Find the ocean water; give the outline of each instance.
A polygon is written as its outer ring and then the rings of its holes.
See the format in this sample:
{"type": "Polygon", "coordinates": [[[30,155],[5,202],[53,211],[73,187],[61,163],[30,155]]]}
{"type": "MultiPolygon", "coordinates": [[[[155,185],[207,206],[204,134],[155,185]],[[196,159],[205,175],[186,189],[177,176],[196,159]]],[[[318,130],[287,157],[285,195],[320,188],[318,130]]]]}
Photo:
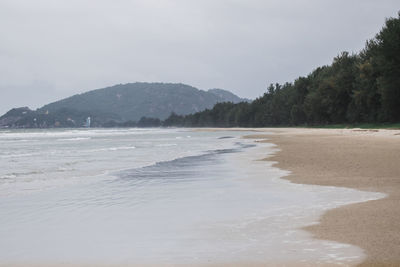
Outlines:
{"type": "Polygon", "coordinates": [[[277,151],[274,145],[240,138],[247,132],[202,132],[183,129],[103,129],[55,130],[0,130],[0,263],[20,263],[129,264],[227,264],[236,262],[267,263],[353,264],[360,262],[365,255],[359,247],[334,242],[312,239],[310,234],[298,229],[317,222],[320,215],[326,210],[347,204],[381,198],[383,194],[359,191],[350,189],[293,184],[282,179],[288,172],[272,166],[272,162],[259,160],[277,151]]]}

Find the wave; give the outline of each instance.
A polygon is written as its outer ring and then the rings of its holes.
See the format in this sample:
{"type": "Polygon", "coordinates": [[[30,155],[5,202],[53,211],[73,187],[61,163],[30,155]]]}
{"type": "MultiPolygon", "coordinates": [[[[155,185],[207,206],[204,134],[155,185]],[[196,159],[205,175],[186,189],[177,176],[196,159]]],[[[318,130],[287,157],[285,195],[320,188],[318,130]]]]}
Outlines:
{"type": "Polygon", "coordinates": [[[0,180],[7,180],[14,179],[21,176],[27,176],[40,174],[44,174],[46,172],[39,170],[34,171],[23,172],[15,173],[10,173],[0,176],[0,180]]]}
{"type": "Polygon", "coordinates": [[[164,147],[177,146],[177,144],[175,143],[172,143],[168,144],[159,144],[155,146],[157,147],[164,147]]]}
{"type": "Polygon", "coordinates": [[[42,153],[23,153],[19,154],[12,154],[0,155],[0,158],[12,158],[27,157],[40,155],[42,153]]]}
{"type": "MultiPolygon", "coordinates": [[[[27,132],[19,130],[7,132],[0,132],[0,140],[20,139],[37,138],[47,138],[51,137],[60,138],[75,138],[82,137],[111,136],[115,136],[138,135],[152,132],[155,130],[149,129],[95,129],[84,129],[64,130],[55,129],[37,130],[33,132],[27,132]]],[[[157,130],[157,134],[171,134],[171,129],[166,130],[157,130]]]]}
{"type": "Polygon", "coordinates": [[[17,177],[17,174],[13,173],[11,174],[7,174],[0,176],[0,180],[11,180],[17,177]]]}
{"type": "Polygon", "coordinates": [[[232,136],[223,136],[221,137],[217,138],[219,139],[230,139],[235,137],[232,136]]]}
{"type": "MultiPolygon", "coordinates": [[[[40,140],[34,139],[7,139],[6,142],[19,142],[17,143],[22,142],[36,142],[40,140]]],[[[5,139],[1,140],[1,141],[5,141],[3,140],[5,139]]]]}
{"type": "Polygon", "coordinates": [[[128,169],[119,172],[113,175],[123,180],[136,183],[139,182],[149,182],[155,179],[165,182],[172,180],[190,180],[191,178],[204,177],[203,171],[199,172],[196,167],[210,166],[218,163],[218,155],[230,153],[236,153],[241,151],[241,150],[256,146],[252,144],[235,143],[236,147],[232,148],[212,150],[209,150],[202,154],[190,156],[180,157],[172,160],[156,162],[154,164],[143,167],[132,169],[128,169]]]}
{"type": "Polygon", "coordinates": [[[74,138],[71,138],[57,139],[57,141],[76,141],[89,140],[92,138],[90,137],[78,137],[74,138]]]}
{"type": "Polygon", "coordinates": [[[98,149],[88,150],[85,152],[95,152],[108,151],[112,151],[127,150],[136,149],[136,147],[134,146],[122,146],[120,147],[116,147],[102,148],[98,149]]]}

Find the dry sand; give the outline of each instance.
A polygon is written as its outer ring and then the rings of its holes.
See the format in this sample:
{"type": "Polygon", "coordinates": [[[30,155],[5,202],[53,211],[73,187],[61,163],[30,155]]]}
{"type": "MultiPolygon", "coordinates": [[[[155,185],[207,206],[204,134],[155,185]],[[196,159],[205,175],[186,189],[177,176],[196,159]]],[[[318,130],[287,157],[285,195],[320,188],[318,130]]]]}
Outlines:
{"type": "Polygon", "coordinates": [[[321,219],[320,224],[304,228],[313,234],[315,238],[331,240],[355,245],[365,250],[367,258],[360,266],[400,266],[400,131],[396,130],[324,129],[289,129],[263,129],[263,131],[271,132],[271,135],[258,133],[251,137],[260,139],[267,138],[266,142],[271,142],[277,145],[281,151],[266,160],[276,161],[279,168],[292,171],[292,174],[285,178],[296,183],[336,186],[354,188],[367,191],[382,192],[387,194],[386,198],[341,207],[327,212],[321,219]]]}

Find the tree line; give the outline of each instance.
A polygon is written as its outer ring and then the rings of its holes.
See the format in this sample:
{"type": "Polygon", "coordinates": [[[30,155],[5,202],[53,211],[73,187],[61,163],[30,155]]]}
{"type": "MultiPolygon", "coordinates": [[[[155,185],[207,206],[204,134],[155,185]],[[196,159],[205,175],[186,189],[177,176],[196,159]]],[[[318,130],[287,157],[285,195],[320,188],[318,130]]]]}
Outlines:
{"type": "Polygon", "coordinates": [[[278,84],[271,84],[263,95],[250,103],[218,103],[211,109],[184,116],[173,113],[161,124],[166,126],[200,127],[204,126],[217,127],[255,127],[293,125],[313,125],[351,123],[367,123],[400,122],[400,11],[397,18],[389,18],[379,33],[372,39],[366,42],[365,48],[361,52],[351,54],[345,51],[336,56],[330,65],[319,67],[305,77],[300,77],[292,83],[278,84]]]}

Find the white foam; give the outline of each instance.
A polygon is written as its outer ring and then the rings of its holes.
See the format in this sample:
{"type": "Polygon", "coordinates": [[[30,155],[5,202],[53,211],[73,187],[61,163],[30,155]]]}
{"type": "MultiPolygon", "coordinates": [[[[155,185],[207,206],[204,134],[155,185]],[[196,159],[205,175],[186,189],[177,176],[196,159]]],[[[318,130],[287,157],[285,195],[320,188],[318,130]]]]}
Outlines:
{"type": "Polygon", "coordinates": [[[173,143],[169,143],[171,144],[159,144],[155,146],[162,147],[166,147],[177,146],[177,144],[173,143]]]}
{"type": "Polygon", "coordinates": [[[40,155],[42,153],[22,153],[18,154],[18,153],[16,154],[10,154],[0,155],[0,158],[5,158],[3,159],[12,158],[28,157],[40,155]]]}
{"type": "Polygon", "coordinates": [[[90,137],[113,136],[140,135],[146,133],[150,133],[157,132],[157,134],[169,134],[172,132],[177,132],[177,130],[169,129],[168,130],[158,129],[157,130],[153,129],[128,128],[120,129],[99,129],[93,128],[91,129],[75,129],[71,130],[63,129],[54,129],[49,131],[48,129],[42,130],[17,130],[5,132],[6,131],[0,131],[0,140],[20,139],[37,138],[49,138],[53,137],[58,138],[66,138],[70,137],[74,138],[81,137],[90,137]]]}
{"type": "Polygon", "coordinates": [[[89,140],[92,138],[90,137],[74,137],[76,138],[71,138],[57,139],[57,141],[78,141],[89,140]]]}

